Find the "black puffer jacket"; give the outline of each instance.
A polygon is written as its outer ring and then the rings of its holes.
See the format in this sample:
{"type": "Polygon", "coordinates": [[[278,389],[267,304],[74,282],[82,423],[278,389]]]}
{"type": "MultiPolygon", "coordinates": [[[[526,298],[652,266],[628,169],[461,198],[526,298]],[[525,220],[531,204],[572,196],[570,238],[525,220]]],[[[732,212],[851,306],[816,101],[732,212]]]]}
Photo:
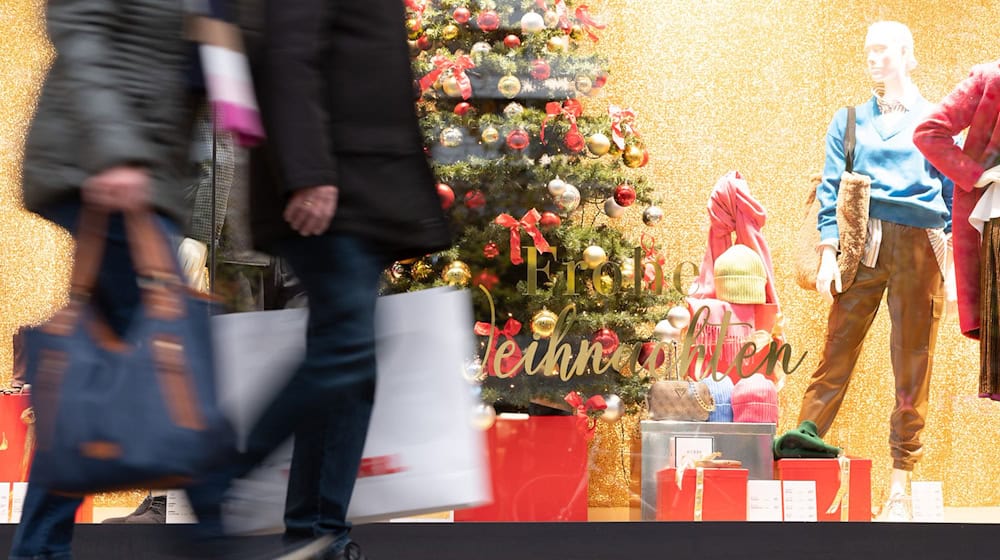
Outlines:
{"type": "Polygon", "coordinates": [[[28,137],[25,154],[23,188],[25,206],[33,212],[79,196],[79,187],[90,176],[115,165],[132,164],[147,166],[153,179],[153,205],[161,212],[186,225],[190,212],[182,191],[192,175],[188,154],[190,141],[191,109],[187,70],[191,55],[190,44],[183,39],[182,0],[49,0],[47,12],[48,34],[58,53],[47,78],[28,137]]]}

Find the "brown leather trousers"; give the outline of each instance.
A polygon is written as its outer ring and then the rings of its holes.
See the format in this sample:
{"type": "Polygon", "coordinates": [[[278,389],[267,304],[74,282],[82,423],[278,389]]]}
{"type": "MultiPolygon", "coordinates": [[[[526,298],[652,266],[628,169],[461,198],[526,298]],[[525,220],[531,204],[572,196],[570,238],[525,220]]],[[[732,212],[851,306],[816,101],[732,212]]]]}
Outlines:
{"type": "Polygon", "coordinates": [[[891,360],[895,378],[896,398],[891,417],[890,445],[895,469],[911,470],[923,451],[919,436],[925,424],[931,371],[939,323],[944,309],[943,278],[926,230],[883,221],[881,246],[875,268],[860,266],[854,283],[843,293],[836,296],[829,315],[827,335],[820,363],[804,396],[799,421],[811,420],[816,423],[821,437],[829,430],[841,405],[865,338],[874,320],[884,293],[888,291],[887,300],[891,323],[891,360]]]}

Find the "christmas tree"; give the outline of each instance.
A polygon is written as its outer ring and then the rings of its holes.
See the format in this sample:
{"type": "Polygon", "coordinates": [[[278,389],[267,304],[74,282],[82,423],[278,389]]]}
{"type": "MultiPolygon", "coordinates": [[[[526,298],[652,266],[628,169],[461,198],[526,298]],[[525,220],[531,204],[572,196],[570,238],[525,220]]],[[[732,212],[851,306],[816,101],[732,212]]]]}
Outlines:
{"type": "Polygon", "coordinates": [[[418,104],[425,144],[440,183],[437,188],[456,234],[456,243],[449,251],[393,265],[388,272],[392,293],[439,285],[469,286],[473,290],[480,355],[469,364],[469,375],[482,381],[483,401],[508,409],[524,409],[530,403],[563,403],[567,393],[576,392],[582,397],[617,395],[625,407],[642,401],[651,377],[670,367],[672,346],[659,340],[676,339],[686,320],[684,309],[671,310],[672,324],[659,323],[654,341],[652,329],[681,298],[673,273],[658,254],[652,230],[664,218],[641,172],[648,159],[634,112],[606,104],[600,95],[608,83],[607,60],[594,52],[604,26],[584,6],[561,0],[407,0],[407,29],[420,98],[418,104]],[[632,240],[624,236],[620,222],[628,213],[640,214],[649,231],[632,240]]]}

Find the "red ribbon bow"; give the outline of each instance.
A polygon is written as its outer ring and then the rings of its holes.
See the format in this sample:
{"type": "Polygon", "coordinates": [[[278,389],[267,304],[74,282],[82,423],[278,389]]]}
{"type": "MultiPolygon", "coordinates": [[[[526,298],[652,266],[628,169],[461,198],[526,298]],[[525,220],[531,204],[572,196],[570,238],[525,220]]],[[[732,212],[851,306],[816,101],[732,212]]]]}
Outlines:
{"type": "Polygon", "coordinates": [[[531,237],[537,250],[541,254],[550,251],[550,246],[543,236],[537,225],[542,216],[536,209],[531,209],[519,220],[506,213],[499,215],[493,222],[510,230],[510,255],[511,263],[515,265],[522,265],[520,233],[521,227],[531,237]]]}
{"type": "Polygon", "coordinates": [[[643,257],[644,268],[643,279],[647,285],[652,285],[656,277],[655,267],[653,263],[658,263],[662,268],[665,264],[665,258],[661,255],[656,255],[655,242],[655,238],[647,234],[643,233],[641,237],[640,245],[644,252],[644,259],[643,257]]]}
{"type": "Polygon", "coordinates": [[[476,67],[469,55],[461,55],[452,60],[442,55],[437,55],[432,58],[432,62],[436,68],[429,73],[420,80],[421,91],[424,92],[434,84],[439,78],[443,72],[448,71],[457,79],[463,99],[469,99],[472,94],[471,83],[465,71],[476,67]]]}
{"type": "MultiPolygon", "coordinates": [[[[495,370],[493,357],[498,345],[498,337],[502,335],[508,340],[514,342],[513,337],[519,333],[522,324],[511,316],[505,324],[502,330],[486,322],[475,322],[474,333],[480,336],[492,336],[492,343],[484,360],[484,364],[490,376],[497,376],[499,372],[495,370]]],[[[516,376],[524,366],[514,369],[516,364],[522,360],[522,351],[515,343],[515,353],[501,360],[501,370],[510,377],[516,376]]]]}
{"type": "Polygon", "coordinates": [[[543,143],[545,142],[545,131],[547,123],[550,118],[554,118],[563,115],[568,119],[571,125],[571,132],[577,132],[578,130],[576,119],[582,115],[582,105],[577,99],[567,99],[561,104],[558,102],[550,102],[546,104],[546,115],[541,125],[540,138],[543,143]]]}
{"type": "Polygon", "coordinates": [[[604,410],[608,407],[602,395],[595,395],[584,401],[579,393],[575,391],[570,391],[563,399],[576,409],[576,415],[578,419],[578,427],[585,433],[588,440],[592,439],[597,424],[591,419],[587,413],[591,410],[604,410]]]}
{"type": "Polygon", "coordinates": [[[575,18],[581,23],[583,28],[594,43],[598,42],[599,38],[593,30],[594,29],[602,30],[606,28],[606,24],[599,23],[593,19],[589,13],[589,7],[586,5],[580,5],[575,12],[575,18]]]}
{"type": "Polygon", "coordinates": [[[405,6],[415,12],[417,25],[418,28],[422,29],[423,25],[423,16],[427,6],[427,0],[405,0],[405,6]]]}
{"type": "Polygon", "coordinates": [[[608,110],[611,121],[611,125],[613,141],[620,150],[625,149],[625,135],[628,134],[639,136],[635,123],[636,113],[630,109],[622,109],[616,106],[611,105],[608,110]]]}

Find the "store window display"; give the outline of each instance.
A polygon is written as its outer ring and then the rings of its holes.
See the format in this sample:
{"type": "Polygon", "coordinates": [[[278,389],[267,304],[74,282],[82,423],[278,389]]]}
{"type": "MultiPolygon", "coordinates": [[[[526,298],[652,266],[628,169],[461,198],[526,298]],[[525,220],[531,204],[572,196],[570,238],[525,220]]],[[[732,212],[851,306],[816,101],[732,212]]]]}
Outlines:
{"type": "MultiPolygon", "coordinates": [[[[856,107],[854,170],[871,178],[871,195],[866,243],[854,282],[843,291],[837,260],[839,236],[836,212],[838,190],[846,159],[843,147],[847,109],[837,111],[826,135],[826,156],[822,182],[816,190],[821,204],[818,221],[822,257],[816,282],[818,291],[832,303],[821,360],[804,395],[799,421],[815,423],[820,438],[830,429],[843,401],[863,344],[885,294],[892,326],[890,350],[897,399],[890,420],[890,444],[893,466],[886,517],[895,520],[909,520],[908,476],[923,453],[920,435],[925,425],[934,348],[947,294],[953,294],[953,276],[947,255],[947,240],[951,230],[952,182],[928,163],[912,142],[913,131],[932,106],[920,93],[909,74],[916,66],[912,33],[903,23],[885,21],[871,24],[864,45],[867,69],[875,86],[872,98],[856,107]]],[[[795,431],[779,443],[795,446],[795,431]]]]}
{"type": "Polygon", "coordinates": [[[980,369],[979,396],[1000,401],[1000,296],[997,277],[1000,269],[1000,165],[997,165],[1000,146],[1000,60],[975,66],[968,77],[955,87],[917,128],[914,137],[915,144],[933,164],[954,180],[957,186],[954,203],[954,237],[959,319],[961,330],[968,337],[980,340],[980,369]],[[967,135],[961,148],[952,141],[952,137],[967,129],[967,135]]]}

